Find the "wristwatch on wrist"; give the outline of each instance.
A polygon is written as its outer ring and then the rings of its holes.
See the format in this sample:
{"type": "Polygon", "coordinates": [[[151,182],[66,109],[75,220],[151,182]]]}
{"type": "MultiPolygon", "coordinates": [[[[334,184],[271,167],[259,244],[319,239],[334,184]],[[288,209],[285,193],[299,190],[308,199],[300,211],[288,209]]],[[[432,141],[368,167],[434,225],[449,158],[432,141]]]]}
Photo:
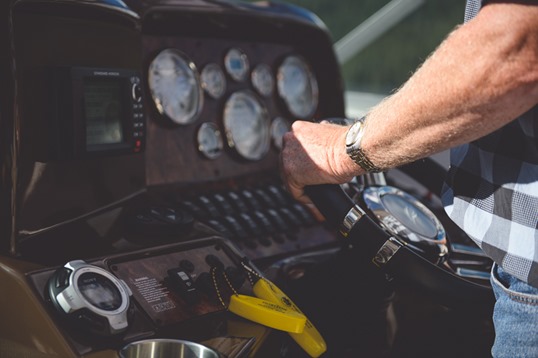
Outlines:
{"type": "Polygon", "coordinates": [[[383,170],[372,163],[368,157],[365,154],[361,147],[361,143],[363,135],[365,117],[362,117],[353,124],[349,129],[346,135],[345,146],[346,144],[346,151],[352,160],[356,163],[363,169],[367,172],[382,172],[383,170]]]}

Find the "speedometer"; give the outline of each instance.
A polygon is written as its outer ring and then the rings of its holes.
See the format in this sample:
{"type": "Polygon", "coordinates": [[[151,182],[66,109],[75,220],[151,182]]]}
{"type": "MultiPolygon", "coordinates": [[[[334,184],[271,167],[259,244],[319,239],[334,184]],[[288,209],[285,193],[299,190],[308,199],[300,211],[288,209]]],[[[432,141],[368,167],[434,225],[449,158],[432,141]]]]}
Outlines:
{"type": "Polygon", "coordinates": [[[310,68],[303,58],[296,56],[287,56],[284,60],[278,70],[277,75],[277,86],[279,95],[284,101],[290,113],[295,116],[302,119],[307,119],[313,115],[318,105],[318,88],[317,81],[310,68]]]}
{"type": "Polygon", "coordinates": [[[235,149],[239,155],[248,160],[259,160],[268,152],[270,145],[270,121],[269,116],[265,108],[252,92],[248,91],[242,91],[232,94],[225,105],[223,118],[226,138],[229,146],[235,149]]]}
{"type": "Polygon", "coordinates": [[[197,118],[202,108],[203,94],[196,66],[182,53],[175,49],[165,49],[154,58],[149,67],[148,74],[148,83],[153,100],[158,111],[168,117],[174,122],[178,124],[188,124],[194,122],[197,118]]]}

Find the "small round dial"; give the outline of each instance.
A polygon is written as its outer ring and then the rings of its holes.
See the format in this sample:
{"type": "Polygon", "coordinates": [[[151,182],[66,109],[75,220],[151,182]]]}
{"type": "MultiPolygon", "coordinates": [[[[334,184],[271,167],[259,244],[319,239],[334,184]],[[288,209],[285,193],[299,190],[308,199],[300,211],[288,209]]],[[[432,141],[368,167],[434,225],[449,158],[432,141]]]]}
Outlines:
{"type": "Polygon", "coordinates": [[[246,91],[241,91],[233,94],[228,100],[225,105],[223,120],[225,129],[226,138],[229,146],[235,149],[239,155],[248,160],[259,160],[268,152],[270,144],[270,121],[267,111],[253,93],[246,91]]]}
{"type": "Polygon", "coordinates": [[[285,58],[278,70],[277,75],[277,86],[279,94],[286,104],[288,109],[292,115],[302,119],[307,119],[313,115],[318,105],[318,89],[317,80],[304,59],[298,56],[291,55],[285,58]]]}
{"type": "Polygon", "coordinates": [[[224,73],[220,67],[220,66],[215,63],[211,63],[206,65],[203,69],[201,73],[201,85],[208,95],[216,99],[220,98],[224,93],[226,89],[226,79],[224,73]]]}
{"type": "Polygon", "coordinates": [[[281,117],[276,117],[273,121],[271,125],[271,137],[274,145],[278,150],[282,150],[283,135],[291,129],[290,123],[285,119],[281,117]]]}
{"type": "Polygon", "coordinates": [[[153,100],[158,111],[168,117],[174,122],[178,124],[188,124],[194,122],[197,118],[201,110],[203,102],[202,90],[196,66],[182,53],[175,49],[165,49],[158,54],[151,62],[148,70],[148,83],[153,100]]]}
{"type": "Polygon", "coordinates": [[[200,126],[197,134],[198,150],[206,157],[210,159],[214,159],[222,154],[223,146],[223,142],[221,134],[217,127],[214,123],[206,122],[200,126]]]}
{"type": "Polygon", "coordinates": [[[237,48],[231,48],[225,56],[224,61],[225,67],[227,72],[233,80],[240,82],[244,81],[246,78],[250,68],[249,61],[247,56],[241,49],[237,48]]]}
{"type": "Polygon", "coordinates": [[[269,97],[272,93],[274,88],[274,83],[273,74],[271,69],[268,65],[264,64],[258,64],[254,69],[251,74],[251,80],[253,86],[259,94],[265,97],[269,97]]]}

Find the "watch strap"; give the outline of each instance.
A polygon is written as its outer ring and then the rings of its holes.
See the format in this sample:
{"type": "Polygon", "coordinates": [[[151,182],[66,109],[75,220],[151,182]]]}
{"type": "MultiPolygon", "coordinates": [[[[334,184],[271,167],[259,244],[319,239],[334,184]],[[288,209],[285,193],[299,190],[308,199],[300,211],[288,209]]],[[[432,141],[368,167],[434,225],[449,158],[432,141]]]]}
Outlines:
{"type": "Polygon", "coordinates": [[[352,143],[346,143],[346,151],[350,158],[363,169],[367,172],[382,172],[383,170],[375,165],[366,155],[361,147],[361,143],[364,131],[364,123],[365,117],[361,117],[356,123],[352,125],[348,131],[348,135],[353,130],[357,130],[354,140],[352,143]],[[359,126],[358,130],[356,128],[356,126],[359,126]]]}

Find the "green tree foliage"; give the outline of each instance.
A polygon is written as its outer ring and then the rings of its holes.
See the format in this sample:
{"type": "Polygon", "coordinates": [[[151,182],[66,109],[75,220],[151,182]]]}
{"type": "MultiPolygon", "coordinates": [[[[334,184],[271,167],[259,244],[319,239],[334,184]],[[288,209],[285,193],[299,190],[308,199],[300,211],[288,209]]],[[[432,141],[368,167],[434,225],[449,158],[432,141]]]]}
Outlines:
{"type": "MultiPolygon", "coordinates": [[[[462,22],[466,0],[427,0],[418,9],[341,67],[347,89],[384,94],[388,94],[402,85],[409,76],[456,26],[462,22]]],[[[288,0],[286,1],[307,9],[318,15],[326,24],[334,41],[334,43],[389,2],[389,0],[288,0]]]]}

